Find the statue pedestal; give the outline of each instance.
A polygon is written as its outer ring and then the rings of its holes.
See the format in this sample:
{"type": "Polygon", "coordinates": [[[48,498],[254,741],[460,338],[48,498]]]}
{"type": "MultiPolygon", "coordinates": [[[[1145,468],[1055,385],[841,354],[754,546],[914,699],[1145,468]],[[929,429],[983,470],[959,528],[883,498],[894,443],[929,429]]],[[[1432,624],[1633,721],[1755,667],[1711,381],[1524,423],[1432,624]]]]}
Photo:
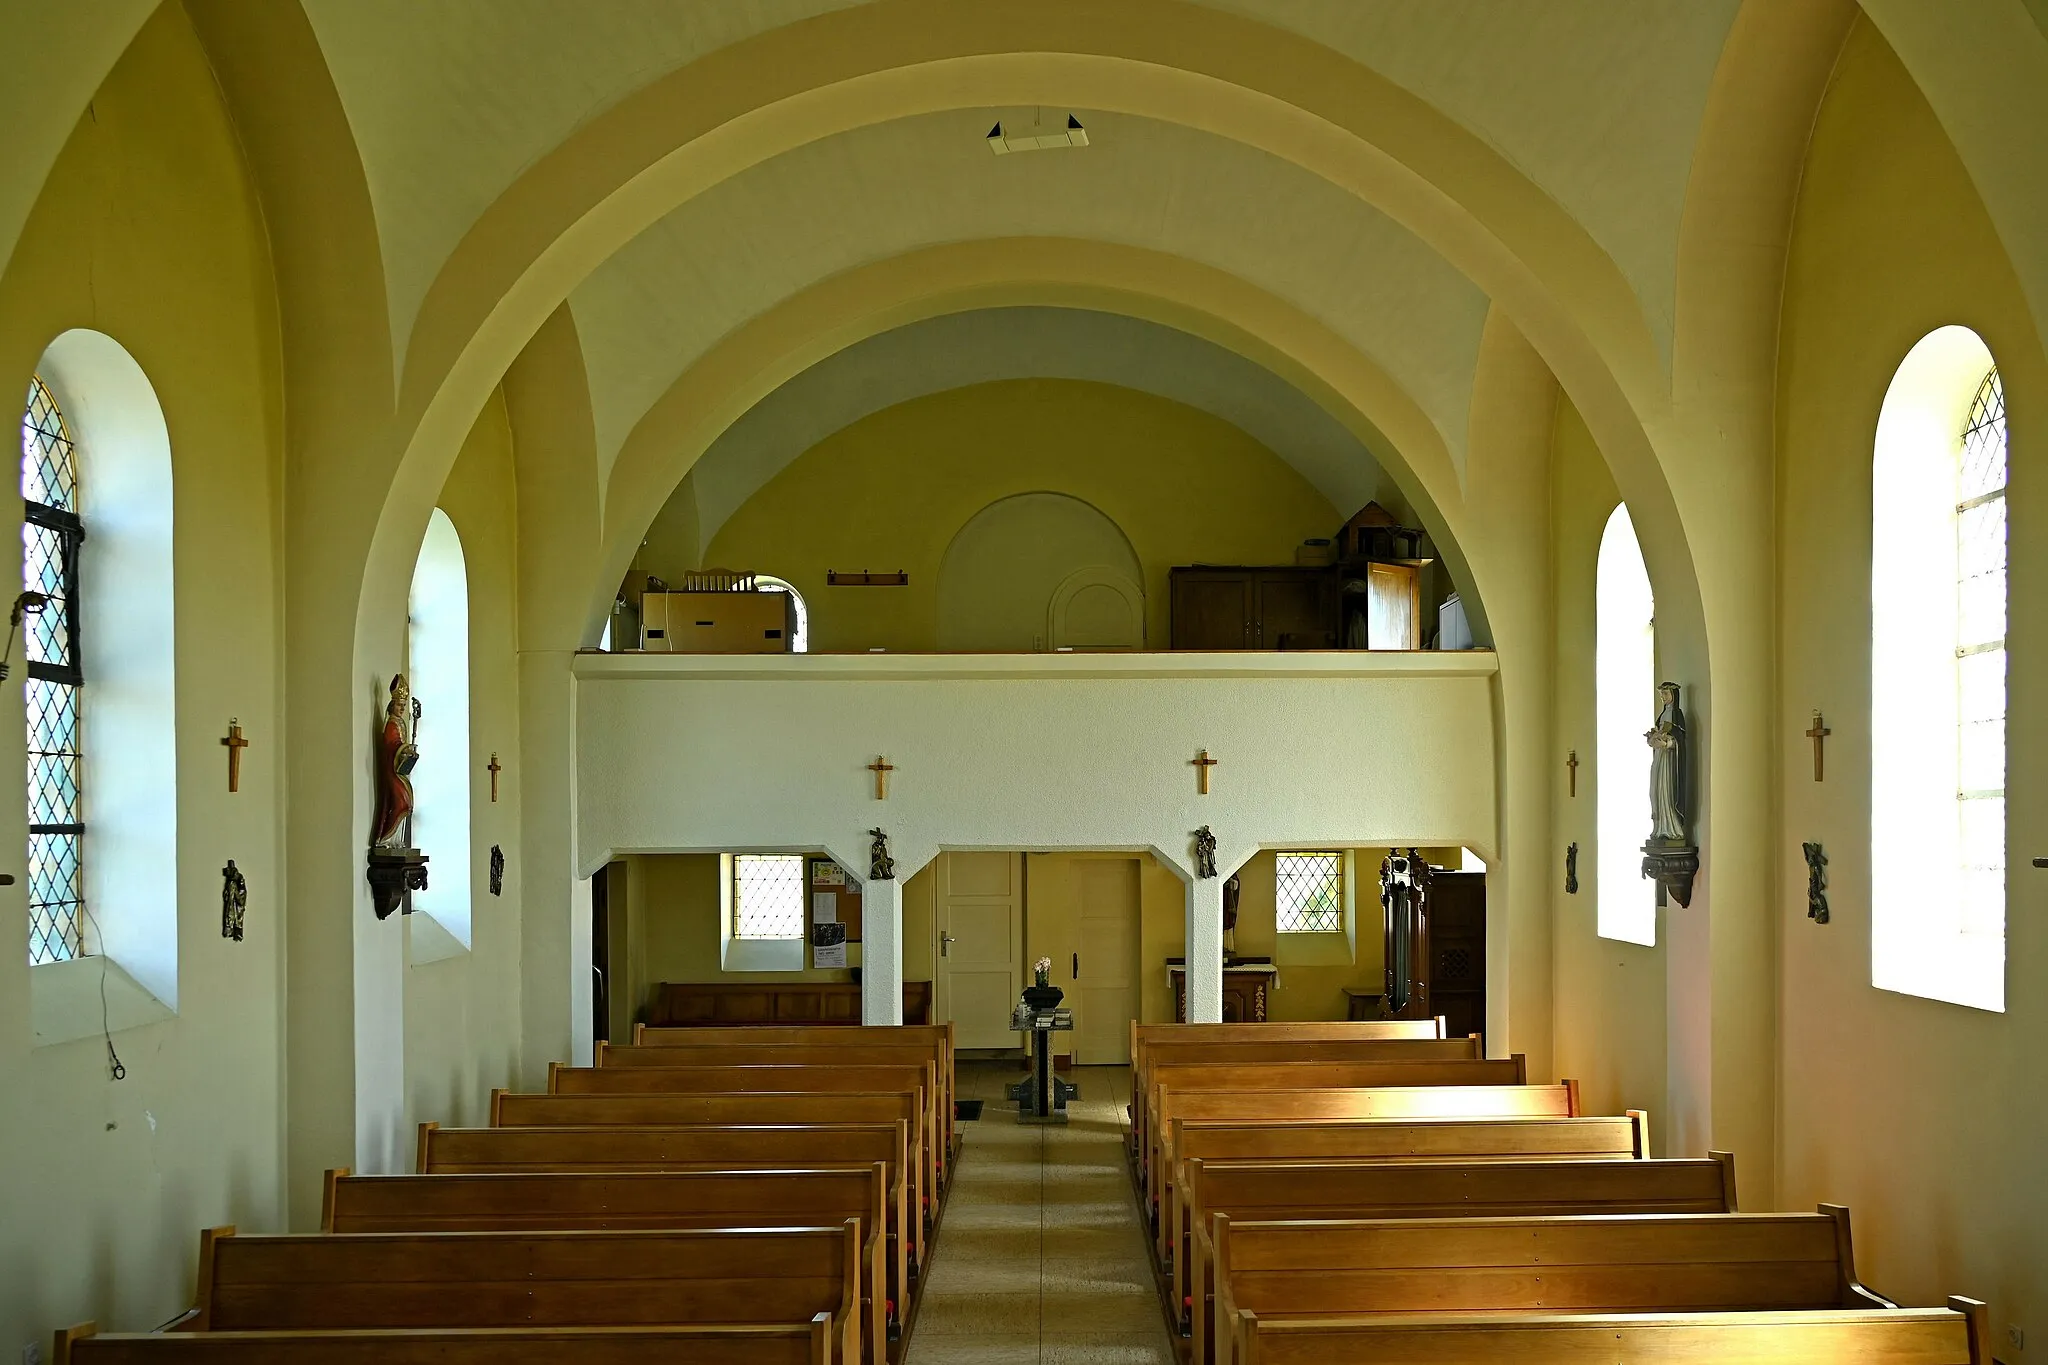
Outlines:
{"type": "Polygon", "coordinates": [[[1693,885],[1699,866],[1699,851],[1697,847],[1675,842],[1654,839],[1642,846],[1643,859],[1642,874],[1658,883],[1657,904],[1662,908],[1670,898],[1682,908],[1689,908],[1693,885]]]}
{"type": "Polygon", "coordinates": [[[373,848],[368,855],[367,877],[372,891],[373,908],[380,921],[402,907],[406,913],[412,912],[407,892],[426,889],[428,856],[415,848],[373,848]]]}

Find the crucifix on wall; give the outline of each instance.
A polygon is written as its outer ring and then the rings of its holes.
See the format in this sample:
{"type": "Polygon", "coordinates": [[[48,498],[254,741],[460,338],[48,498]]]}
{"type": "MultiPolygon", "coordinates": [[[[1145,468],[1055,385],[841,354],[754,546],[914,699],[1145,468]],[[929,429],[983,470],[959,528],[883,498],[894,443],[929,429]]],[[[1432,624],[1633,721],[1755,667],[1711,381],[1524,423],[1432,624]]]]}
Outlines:
{"type": "Polygon", "coordinates": [[[231,718],[227,736],[219,742],[228,749],[228,789],[230,793],[238,793],[242,750],[248,747],[250,742],[243,735],[238,719],[231,718]]]}
{"type": "Polygon", "coordinates": [[[499,799],[499,776],[503,768],[497,754],[494,750],[486,769],[490,775],[490,800],[495,804],[499,799]]]}
{"type": "Polygon", "coordinates": [[[1833,732],[1823,724],[1822,713],[1817,710],[1812,713],[1812,725],[1804,734],[1813,742],[1814,755],[1814,782],[1824,781],[1824,739],[1833,732]]]}
{"type": "Polygon", "coordinates": [[[1579,764],[1575,748],[1569,752],[1567,763],[1569,780],[1569,795],[1575,799],[1576,793],[1576,777],[1579,764]]]}
{"type": "Polygon", "coordinates": [[[890,764],[884,756],[878,756],[875,762],[865,766],[875,774],[875,800],[887,800],[888,774],[895,770],[895,765],[890,764]]]}
{"type": "Polygon", "coordinates": [[[1218,765],[1218,761],[1209,756],[1206,749],[1201,749],[1195,759],[1191,760],[1191,764],[1197,768],[1198,794],[1207,795],[1210,791],[1210,769],[1218,765]]]}

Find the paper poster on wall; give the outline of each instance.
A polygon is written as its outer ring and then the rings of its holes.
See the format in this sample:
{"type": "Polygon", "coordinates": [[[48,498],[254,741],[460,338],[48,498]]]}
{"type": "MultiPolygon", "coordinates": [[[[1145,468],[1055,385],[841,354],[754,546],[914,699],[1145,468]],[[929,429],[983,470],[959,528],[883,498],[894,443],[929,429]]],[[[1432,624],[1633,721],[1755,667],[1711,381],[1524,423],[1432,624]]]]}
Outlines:
{"type": "Polygon", "coordinates": [[[835,921],[828,923],[814,923],[811,930],[813,966],[817,968],[845,968],[847,964],[846,926],[835,921]]]}
{"type": "Polygon", "coordinates": [[[846,872],[835,863],[829,860],[813,861],[811,878],[813,886],[829,886],[836,887],[845,885],[847,880],[846,872]]]}
{"type": "Polygon", "coordinates": [[[833,891],[813,892],[812,898],[811,917],[813,924],[839,923],[838,896],[833,891]]]}

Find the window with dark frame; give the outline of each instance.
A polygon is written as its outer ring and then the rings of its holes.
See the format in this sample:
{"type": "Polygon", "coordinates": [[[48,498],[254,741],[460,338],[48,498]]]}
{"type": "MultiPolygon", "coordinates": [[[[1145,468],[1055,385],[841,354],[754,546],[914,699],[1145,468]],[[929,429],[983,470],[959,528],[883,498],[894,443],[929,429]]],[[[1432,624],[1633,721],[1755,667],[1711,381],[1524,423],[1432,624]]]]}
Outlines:
{"type": "Polygon", "coordinates": [[[24,685],[28,813],[29,961],[34,966],[86,955],[85,926],[81,731],[84,681],[80,667],[79,562],[84,533],[79,514],[78,453],[64,416],[39,376],[32,380],[22,428],[22,465],[24,581],[28,590],[48,597],[47,606],[25,618],[27,675],[24,685]]]}
{"type": "Polygon", "coordinates": [[[1325,933],[1343,931],[1343,854],[1335,851],[1283,852],[1276,855],[1275,872],[1276,896],[1276,930],[1280,933],[1325,933]]]}

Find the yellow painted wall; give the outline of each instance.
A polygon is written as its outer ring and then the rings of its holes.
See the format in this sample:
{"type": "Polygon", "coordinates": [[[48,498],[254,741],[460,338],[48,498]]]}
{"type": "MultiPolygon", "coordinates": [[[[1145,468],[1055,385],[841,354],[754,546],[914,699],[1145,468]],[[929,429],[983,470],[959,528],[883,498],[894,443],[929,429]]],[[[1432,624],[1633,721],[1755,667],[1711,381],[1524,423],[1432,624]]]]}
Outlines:
{"type": "MultiPolygon", "coordinates": [[[[1080,381],[1032,379],[983,384],[915,399],[872,415],[823,440],[771,480],[730,518],[703,551],[706,564],[774,574],[793,582],[810,602],[812,650],[929,649],[936,647],[937,575],[948,542],[969,519],[998,498],[1026,492],[1059,491],[1089,502],[1116,522],[1133,544],[1145,571],[1149,645],[1163,648],[1168,638],[1168,569],[1193,562],[1287,564],[1303,538],[1330,536],[1355,508],[1340,512],[1271,451],[1228,423],[1190,407],[1120,387],[1080,381]],[[909,588],[826,588],[825,573],[834,569],[907,569],[909,588]]],[[[654,562],[655,551],[690,539],[678,536],[646,547],[643,566],[672,580],[691,564],[654,562]]]]}
{"type": "Polygon", "coordinates": [[[466,951],[422,915],[404,921],[410,948],[404,1000],[406,1101],[415,1121],[433,1120],[451,1126],[485,1123],[490,1089],[513,1085],[520,1058],[521,882],[516,843],[520,789],[517,756],[517,517],[511,433],[501,395],[493,397],[471,432],[439,499],[461,538],[469,589],[471,806],[471,944],[466,951]],[[488,860],[494,843],[508,850],[503,896],[488,892],[488,860]],[[485,767],[494,752],[502,756],[498,803],[490,801],[490,775],[485,767]]]}
{"type": "MultiPolygon", "coordinates": [[[[1576,409],[1560,399],[1553,437],[1551,519],[1556,631],[1555,743],[1558,751],[1552,786],[1552,891],[1556,1076],[1579,1080],[1588,1112],[1611,1113],[1632,1107],[1661,1112],[1666,1091],[1666,920],[1678,910],[1660,911],[1657,947],[1646,947],[1598,937],[1597,767],[1594,678],[1596,571],[1601,535],[1620,497],[1608,467],[1576,409]],[[1563,852],[1577,842],[1579,893],[1564,892],[1563,852]],[[1579,758],[1576,798],[1562,759],[1574,750],[1579,758]]],[[[1661,1156],[1666,1133],[1653,1123],[1652,1141],[1661,1156]]]]}
{"type": "MultiPolygon", "coordinates": [[[[1781,1135],[1781,1203],[1792,1209],[1831,1199],[1855,1210],[1857,1267],[1866,1281],[1904,1302],[1935,1303],[1956,1292],[1992,1301],[1995,1346],[2010,1363],[2033,1357],[2008,1350],[2005,1324],[2026,1327],[2031,1345],[2048,1339],[2048,1180],[2041,1163],[2048,1117],[2042,1053],[2048,1036],[2048,875],[2027,867],[2048,827],[2048,737],[2040,704],[2048,678],[2048,471],[2039,437],[2048,403],[2048,368],[1999,240],[1953,148],[1895,56],[1865,21],[1857,22],[1815,129],[1789,261],[1779,378],[1780,697],[1781,1135]],[[1872,449],[1879,408],[1898,362],[1927,331],[1956,322],[1976,328],[1998,360],[2009,400],[2012,457],[2007,1011],[2001,1015],[1875,990],[1869,982],[1869,579],[1872,449]],[[1830,858],[1832,924],[1807,920],[1801,840],[1821,840],[1830,858]],[[1825,784],[1814,784],[1805,727],[1817,707],[1831,727],[1825,784]]],[[[1915,875],[1907,849],[1888,876],[1915,875]]]]}
{"type": "MultiPolygon", "coordinates": [[[[141,365],[162,404],[172,446],[177,617],[178,857],[162,883],[178,904],[179,1013],[172,1019],[115,1034],[127,1079],[110,1082],[101,1038],[33,1047],[29,1029],[23,789],[10,783],[0,814],[0,867],[19,878],[0,898],[0,1089],[7,1110],[0,1208],[0,1340],[11,1355],[58,1324],[94,1317],[108,1330],[147,1330],[189,1305],[198,1228],[227,1222],[258,1230],[281,1227],[283,894],[279,527],[281,395],[278,333],[264,225],[229,117],[181,6],[158,8],[98,93],[47,182],[0,288],[0,391],[19,404],[42,349],[67,328],[93,327],[116,339],[141,365]],[[250,885],[245,941],[220,936],[221,865],[232,856],[250,885]],[[232,714],[249,737],[239,795],[227,794],[220,739],[232,714]]],[[[0,770],[22,770],[19,647],[15,677],[0,689],[0,770]]]]}

